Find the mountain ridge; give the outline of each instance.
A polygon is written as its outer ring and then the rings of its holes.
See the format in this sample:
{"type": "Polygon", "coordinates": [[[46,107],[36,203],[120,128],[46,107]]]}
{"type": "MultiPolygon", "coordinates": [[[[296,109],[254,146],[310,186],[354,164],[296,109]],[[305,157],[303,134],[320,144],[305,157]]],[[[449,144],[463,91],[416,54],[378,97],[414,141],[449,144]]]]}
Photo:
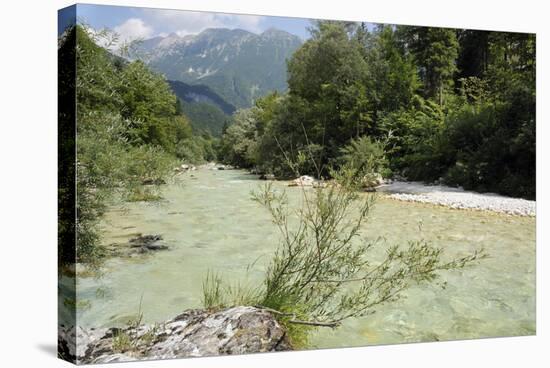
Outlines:
{"type": "Polygon", "coordinates": [[[197,34],[180,36],[174,33],[164,36],[158,36],[143,41],[137,45],[129,56],[134,59],[140,59],[147,63],[152,69],[165,75],[167,79],[192,84],[199,84],[207,86],[230,104],[238,108],[251,106],[256,99],[274,90],[282,91],[286,90],[286,61],[303,42],[298,36],[276,28],[270,28],[258,34],[243,29],[215,28],[208,28],[197,34]]]}

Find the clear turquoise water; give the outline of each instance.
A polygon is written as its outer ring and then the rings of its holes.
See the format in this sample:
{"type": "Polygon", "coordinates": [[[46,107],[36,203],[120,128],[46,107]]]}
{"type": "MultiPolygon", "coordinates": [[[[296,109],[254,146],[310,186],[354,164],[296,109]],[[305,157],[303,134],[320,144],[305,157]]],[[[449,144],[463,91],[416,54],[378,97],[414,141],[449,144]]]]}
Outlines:
{"type": "MultiPolygon", "coordinates": [[[[238,170],[224,171],[199,170],[182,177],[181,181],[166,186],[163,191],[164,201],[160,203],[134,203],[112,208],[103,223],[103,241],[107,244],[125,241],[138,232],[145,234],[162,234],[171,250],[133,259],[112,259],[107,262],[102,277],[79,277],[77,281],[78,323],[89,328],[122,324],[138,312],[141,298],[144,322],[158,322],[171,318],[185,309],[201,307],[202,282],[208,270],[216,271],[229,281],[254,284],[261,281],[264,267],[277,245],[277,234],[267,212],[250,198],[250,192],[263,183],[254,176],[238,170]],[[248,273],[245,268],[253,263],[248,273]]],[[[384,237],[388,243],[405,244],[407,240],[422,237],[443,248],[448,256],[459,256],[483,247],[491,257],[476,265],[459,271],[442,274],[448,286],[443,290],[434,286],[417,287],[407,291],[405,299],[379,308],[376,314],[365,318],[351,319],[338,329],[320,329],[311,337],[314,347],[334,347],[535,334],[535,220],[531,218],[509,217],[489,213],[462,211],[379,198],[364,231],[368,238],[384,237]],[[419,234],[419,222],[423,228],[419,234]]],[[[297,203],[300,189],[286,187],[279,182],[278,187],[287,190],[292,203],[297,203]]]]}

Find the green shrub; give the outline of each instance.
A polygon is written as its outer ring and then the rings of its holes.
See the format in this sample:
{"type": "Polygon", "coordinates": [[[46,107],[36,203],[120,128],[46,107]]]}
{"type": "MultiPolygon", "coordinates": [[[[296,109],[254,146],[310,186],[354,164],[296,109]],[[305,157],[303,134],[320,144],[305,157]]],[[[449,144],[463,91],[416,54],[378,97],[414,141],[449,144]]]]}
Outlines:
{"type": "MultiPolygon", "coordinates": [[[[375,261],[371,255],[372,248],[380,244],[362,240],[363,225],[374,202],[374,197],[360,195],[357,190],[360,184],[355,171],[351,167],[332,172],[339,184],[311,190],[302,190],[301,206],[297,210],[289,209],[286,193],[274,191],[270,182],[253,195],[254,200],[266,207],[280,232],[280,243],[267,267],[263,286],[255,288],[239,288],[239,290],[253,290],[248,292],[249,298],[239,300],[264,308],[275,316],[288,330],[292,341],[299,345],[306,344],[309,332],[318,327],[338,327],[345,319],[373,314],[378,305],[399,300],[403,291],[414,285],[436,282],[440,271],[460,269],[485,255],[477,251],[464,257],[446,261],[442,260],[442,250],[424,241],[410,241],[406,247],[389,246],[383,260],[375,261]]],[[[209,307],[233,303],[232,299],[227,301],[221,278],[209,274],[203,286],[204,304],[209,307]]]]}
{"type": "Polygon", "coordinates": [[[379,177],[387,177],[391,174],[386,157],[383,146],[380,142],[372,141],[367,135],[356,139],[352,139],[348,145],[341,149],[341,155],[339,159],[341,166],[344,166],[354,171],[356,176],[360,178],[362,186],[367,187],[377,186],[379,177]]]}

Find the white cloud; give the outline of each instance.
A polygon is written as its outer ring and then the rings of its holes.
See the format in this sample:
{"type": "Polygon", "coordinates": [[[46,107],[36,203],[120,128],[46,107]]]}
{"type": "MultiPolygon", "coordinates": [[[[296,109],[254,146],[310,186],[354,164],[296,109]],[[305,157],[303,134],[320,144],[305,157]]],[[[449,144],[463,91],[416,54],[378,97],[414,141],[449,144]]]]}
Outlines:
{"type": "Polygon", "coordinates": [[[239,28],[251,31],[256,33],[261,32],[261,28],[260,24],[265,18],[261,16],[249,15],[243,15],[221,14],[217,14],[218,17],[221,18],[228,28],[239,28]]]}
{"type": "Polygon", "coordinates": [[[188,34],[196,34],[208,28],[231,28],[229,29],[239,28],[254,32],[261,32],[260,24],[265,17],[250,15],[239,15],[205,12],[182,11],[172,10],[144,9],[145,18],[150,20],[151,24],[158,24],[160,28],[168,28],[180,36],[184,36],[188,34]]]}
{"type": "Polygon", "coordinates": [[[131,18],[112,29],[118,34],[120,43],[126,43],[138,39],[145,39],[150,38],[156,35],[164,37],[170,33],[174,32],[181,37],[190,34],[197,34],[208,28],[228,28],[233,29],[238,28],[258,33],[261,32],[261,23],[265,17],[250,15],[240,15],[204,12],[150,9],[142,9],[141,18],[131,18]],[[155,29],[163,31],[156,33],[155,29]]]}
{"type": "Polygon", "coordinates": [[[154,34],[154,29],[150,26],[145,23],[142,19],[136,18],[130,18],[123,23],[118,26],[114,27],[114,31],[118,34],[120,42],[129,42],[138,39],[144,39],[149,38],[154,34]]]}

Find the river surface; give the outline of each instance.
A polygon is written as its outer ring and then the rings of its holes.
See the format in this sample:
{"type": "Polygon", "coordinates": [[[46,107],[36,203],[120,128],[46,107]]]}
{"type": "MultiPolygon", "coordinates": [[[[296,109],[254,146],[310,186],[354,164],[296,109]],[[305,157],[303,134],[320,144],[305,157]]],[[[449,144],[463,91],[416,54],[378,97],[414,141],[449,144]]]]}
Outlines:
{"type": "MultiPolygon", "coordinates": [[[[102,226],[103,243],[108,244],[125,242],[137,233],[162,235],[170,250],[130,259],[113,258],[107,261],[100,277],[78,277],[77,282],[77,324],[87,327],[104,327],[124,324],[141,309],[144,323],[160,322],[174,317],[185,309],[201,307],[202,283],[209,270],[219,273],[227,281],[254,285],[262,280],[264,267],[277,246],[278,235],[266,210],[250,199],[250,192],[263,183],[254,176],[238,170],[216,171],[202,169],[181,175],[180,181],[164,186],[162,194],[165,200],[159,203],[131,203],[111,208],[102,226]]],[[[490,257],[468,268],[441,274],[448,285],[445,289],[429,285],[408,289],[405,299],[378,308],[376,313],[367,317],[348,320],[339,329],[318,329],[311,338],[312,347],[321,348],[535,334],[535,218],[502,216],[494,213],[455,210],[415,203],[407,203],[379,197],[363,233],[372,240],[383,236],[388,244],[406,244],[407,240],[424,238],[445,249],[445,257],[466,255],[475,249],[484,248],[490,257]]],[[[288,190],[291,205],[299,204],[300,188],[286,188],[283,183],[275,183],[276,188],[288,190]]],[[[383,242],[375,252],[384,252],[383,242]]]]}

